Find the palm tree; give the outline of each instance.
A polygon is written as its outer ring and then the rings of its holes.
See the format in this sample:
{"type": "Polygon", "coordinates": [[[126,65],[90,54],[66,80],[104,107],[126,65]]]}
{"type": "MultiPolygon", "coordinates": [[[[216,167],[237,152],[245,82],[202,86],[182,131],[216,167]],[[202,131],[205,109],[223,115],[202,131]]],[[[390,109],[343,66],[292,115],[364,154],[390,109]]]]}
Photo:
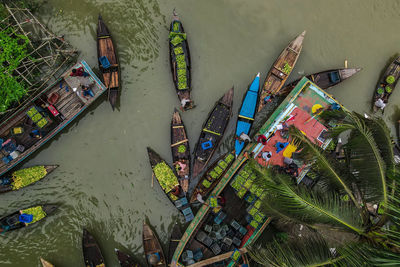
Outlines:
{"type": "Polygon", "coordinates": [[[267,266],[323,266],[327,265],[342,266],[392,266],[400,264],[400,233],[396,230],[400,229],[400,196],[396,186],[400,181],[399,170],[394,161],[393,144],[388,127],[381,118],[366,118],[356,113],[344,111],[326,114],[325,117],[335,118],[337,125],[330,130],[331,138],[337,138],[339,134],[347,134],[348,142],[344,145],[345,160],[339,161],[329,151],[325,151],[311,141],[300,131],[294,128],[290,129],[290,135],[293,141],[300,144],[301,151],[300,156],[304,162],[310,163],[312,170],[319,176],[318,189],[311,190],[295,184],[290,176],[262,168],[254,162],[249,162],[257,176],[257,182],[268,194],[263,200],[266,214],[276,219],[301,223],[316,232],[315,236],[283,244],[275,242],[263,248],[252,248],[249,253],[256,261],[267,266]],[[318,233],[321,229],[350,232],[356,237],[356,242],[351,241],[336,248],[336,253],[332,253],[323,238],[318,233]],[[371,203],[379,203],[379,214],[368,209],[371,203]]]}

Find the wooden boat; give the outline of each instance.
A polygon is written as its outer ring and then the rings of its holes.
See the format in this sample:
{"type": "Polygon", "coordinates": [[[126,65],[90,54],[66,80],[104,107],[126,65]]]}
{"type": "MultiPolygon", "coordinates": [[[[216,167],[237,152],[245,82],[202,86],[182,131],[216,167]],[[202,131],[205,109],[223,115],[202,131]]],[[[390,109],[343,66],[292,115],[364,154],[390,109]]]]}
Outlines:
{"type": "Polygon", "coordinates": [[[193,203],[197,201],[197,195],[200,194],[204,200],[219,182],[226,172],[230,167],[234,161],[235,157],[234,153],[226,153],[217,159],[208,169],[205,173],[200,179],[198,183],[194,189],[192,194],[190,198],[190,203],[193,203]]]}
{"type": "Polygon", "coordinates": [[[83,250],[83,254],[86,267],[87,266],[105,267],[104,259],[98,244],[92,235],[85,229],[83,231],[82,244],[83,250]]]}
{"type": "Polygon", "coordinates": [[[40,258],[41,262],[43,267],[54,267],[54,265],[47,261],[42,258],[40,258]]]}
{"type": "Polygon", "coordinates": [[[54,83],[45,89],[28,101],[19,109],[0,123],[0,158],[0,177],[41,147],[70,123],[80,114],[85,110],[102,94],[106,91],[106,88],[95,75],[85,61],[81,61],[75,65],[65,73],[54,83]],[[89,87],[93,96],[83,96],[83,91],[82,86],[89,87]],[[72,73],[72,69],[81,70],[84,76],[70,76],[72,73]]]}
{"type": "Polygon", "coordinates": [[[147,149],[150,162],[151,166],[153,170],[153,174],[156,178],[164,192],[177,209],[184,215],[186,222],[191,221],[194,217],[194,216],[187,199],[184,191],[181,187],[175,174],[168,164],[158,155],[155,151],[148,147],[147,149]]]}
{"type": "Polygon", "coordinates": [[[260,81],[260,73],[258,73],[249,87],[243,99],[242,104],[239,111],[238,116],[236,128],[235,143],[235,152],[236,158],[240,154],[245,145],[245,142],[239,139],[240,135],[243,133],[249,135],[256,113],[259,95],[260,81]]]}
{"type": "Polygon", "coordinates": [[[173,80],[178,97],[181,102],[182,107],[185,111],[194,107],[194,103],[191,99],[190,93],[191,89],[191,63],[189,47],[184,29],[181,21],[174,9],[172,20],[170,27],[169,39],[169,43],[170,63],[173,80]]]}
{"type": "MultiPolygon", "coordinates": [[[[309,80],[313,81],[318,87],[325,90],[338,84],[349,78],[359,72],[362,68],[345,68],[341,69],[334,69],[316,73],[306,76],[309,80]]],[[[290,93],[292,89],[296,86],[300,79],[298,79],[285,86],[279,91],[278,95],[285,96],[290,93]]]]}
{"type": "Polygon", "coordinates": [[[30,226],[30,225],[39,221],[43,219],[52,213],[57,209],[56,205],[45,204],[45,205],[34,206],[29,208],[20,210],[6,216],[0,219],[0,234],[30,226]],[[28,223],[21,222],[21,215],[32,215],[32,221],[28,223]]]}
{"type": "Polygon", "coordinates": [[[117,249],[115,249],[115,251],[116,253],[121,267],[140,267],[140,265],[136,263],[136,261],[129,255],[125,253],[124,253],[117,249]]]}
{"type": "Polygon", "coordinates": [[[114,111],[118,98],[120,83],[120,77],[118,59],[113,41],[110,32],[99,14],[98,20],[97,37],[97,51],[99,62],[99,68],[102,74],[103,81],[108,90],[108,99],[114,111]],[[105,57],[107,58],[104,67],[100,59],[105,57]],[[108,61],[109,64],[107,64],[107,59],[108,61]]]}
{"type": "Polygon", "coordinates": [[[180,240],[183,234],[178,223],[176,221],[173,227],[169,242],[168,255],[168,263],[170,263],[172,259],[173,255],[180,240]]]}
{"type": "Polygon", "coordinates": [[[399,80],[400,76],[400,56],[399,56],[392,61],[380,79],[377,87],[374,92],[372,107],[373,112],[374,112],[378,111],[379,107],[377,107],[375,103],[380,99],[386,104],[388,100],[392,94],[399,80]]]}
{"type": "Polygon", "coordinates": [[[203,125],[199,138],[194,151],[194,162],[192,174],[193,178],[197,177],[203,169],[207,164],[216,150],[219,144],[222,139],[230,118],[232,114],[232,109],[234,89],[232,88],[227,91],[216,103],[214,107],[209,114],[207,119],[203,125]]]}
{"type": "Polygon", "coordinates": [[[180,184],[184,192],[187,193],[188,191],[190,180],[190,168],[191,160],[189,142],[186,132],[185,126],[178,111],[175,109],[172,119],[171,124],[171,148],[173,163],[173,167],[176,172],[180,184]]]}
{"type": "Polygon", "coordinates": [[[143,246],[147,264],[149,267],[152,266],[161,266],[166,267],[167,265],[165,257],[162,248],[158,239],[155,235],[154,233],[148,225],[144,222],[143,223],[143,246]],[[154,262],[151,261],[154,259],[154,262]]]}
{"type": "Polygon", "coordinates": [[[281,53],[277,59],[274,63],[267,75],[261,92],[259,101],[258,110],[259,112],[267,104],[271,97],[274,97],[279,91],[287,80],[295,65],[302,49],[302,45],[306,31],[304,31],[289,44],[281,53]]]}
{"type": "Polygon", "coordinates": [[[41,166],[36,166],[19,170],[12,172],[8,175],[3,175],[0,179],[0,193],[3,193],[11,191],[15,191],[32,184],[44,178],[58,167],[58,165],[43,165],[41,166]]]}

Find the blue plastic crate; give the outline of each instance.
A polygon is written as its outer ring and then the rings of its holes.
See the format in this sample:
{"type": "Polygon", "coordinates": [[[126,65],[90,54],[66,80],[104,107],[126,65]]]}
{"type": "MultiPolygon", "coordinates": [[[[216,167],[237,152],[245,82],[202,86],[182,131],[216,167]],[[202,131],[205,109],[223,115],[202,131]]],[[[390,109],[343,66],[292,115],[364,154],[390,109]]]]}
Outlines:
{"type": "Polygon", "coordinates": [[[194,252],[193,258],[195,261],[199,261],[203,258],[203,254],[201,249],[200,248],[198,249],[194,252]]]}
{"type": "Polygon", "coordinates": [[[111,65],[107,57],[105,56],[103,56],[99,58],[99,61],[104,69],[106,69],[110,67],[111,65]]]}
{"type": "Polygon", "coordinates": [[[209,141],[203,142],[201,145],[202,149],[205,150],[209,149],[213,147],[213,145],[210,139],[209,141]]]}

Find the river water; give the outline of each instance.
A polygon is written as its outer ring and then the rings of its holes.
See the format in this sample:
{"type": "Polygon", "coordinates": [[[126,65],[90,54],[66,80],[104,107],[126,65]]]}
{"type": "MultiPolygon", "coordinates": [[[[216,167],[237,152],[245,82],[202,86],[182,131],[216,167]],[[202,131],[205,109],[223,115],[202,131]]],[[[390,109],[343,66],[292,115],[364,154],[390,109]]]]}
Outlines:
{"type": "MultiPolygon", "coordinates": [[[[28,188],[0,196],[0,215],[38,203],[59,203],[60,209],[52,216],[39,224],[0,237],[0,266],[39,266],[39,256],[44,257],[57,266],[84,266],[81,245],[82,228],[86,227],[94,234],[100,244],[108,266],[117,266],[114,247],[131,252],[139,261],[144,262],[141,240],[142,221],[146,218],[156,230],[162,242],[166,244],[173,221],[182,219],[156,183],[151,188],[151,172],[145,147],[150,145],[171,163],[169,126],[173,108],[179,105],[172,82],[168,58],[168,27],[174,6],[180,15],[187,33],[192,56],[193,96],[198,107],[182,114],[193,149],[202,124],[214,102],[231,86],[235,86],[234,110],[236,114],[245,89],[257,72],[262,72],[262,80],[271,65],[284,47],[303,30],[307,30],[302,53],[290,79],[297,78],[301,75],[343,66],[347,58],[350,67],[363,67],[362,72],[329,91],[347,108],[360,112],[369,111],[373,91],[382,70],[390,57],[399,51],[400,2],[396,0],[329,0],[163,0],[48,0],[38,14],[41,20],[59,35],[64,34],[66,39],[81,52],[80,57],[93,66],[97,66],[96,44],[95,40],[98,14],[102,14],[112,33],[117,46],[122,69],[122,91],[120,109],[113,112],[104,97],[22,166],[39,164],[60,164],[59,168],[47,178],[28,188]]],[[[392,96],[383,117],[394,129],[393,122],[400,118],[400,88],[392,96]]],[[[231,138],[235,122],[231,120],[227,136],[231,138]]],[[[226,152],[232,142],[227,141],[221,149],[226,152]]]]}

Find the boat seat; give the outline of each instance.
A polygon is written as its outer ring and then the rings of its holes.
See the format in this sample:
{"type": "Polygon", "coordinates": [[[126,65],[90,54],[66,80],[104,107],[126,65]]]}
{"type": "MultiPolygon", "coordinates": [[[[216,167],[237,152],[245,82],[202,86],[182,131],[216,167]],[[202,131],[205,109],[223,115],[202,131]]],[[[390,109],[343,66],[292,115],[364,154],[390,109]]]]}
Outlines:
{"type": "Polygon", "coordinates": [[[16,214],[6,219],[6,223],[11,226],[16,224],[19,223],[19,214],[16,214]]]}
{"type": "Polygon", "coordinates": [[[329,75],[329,79],[332,83],[336,83],[340,82],[340,77],[338,71],[334,71],[336,72],[330,72],[329,75]]]}

